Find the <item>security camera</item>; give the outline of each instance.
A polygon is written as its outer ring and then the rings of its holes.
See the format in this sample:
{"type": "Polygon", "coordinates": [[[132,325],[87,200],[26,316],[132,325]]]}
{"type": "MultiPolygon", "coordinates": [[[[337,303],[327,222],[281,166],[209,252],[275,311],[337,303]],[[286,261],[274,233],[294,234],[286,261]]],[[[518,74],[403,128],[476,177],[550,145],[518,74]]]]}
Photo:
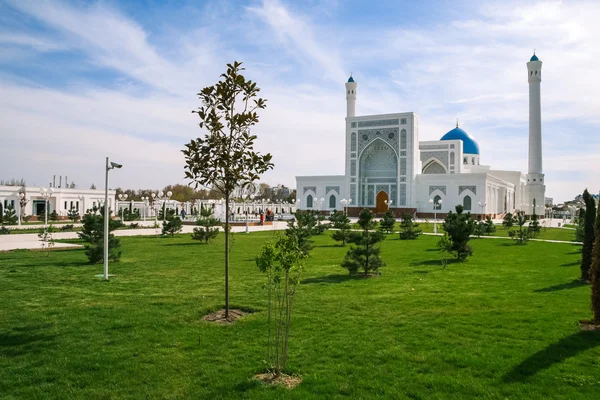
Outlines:
{"type": "Polygon", "coordinates": [[[111,162],[111,166],[112,168],[116,168],[118,169],[122,168],[122,165],[114,162],[111,162]]]}

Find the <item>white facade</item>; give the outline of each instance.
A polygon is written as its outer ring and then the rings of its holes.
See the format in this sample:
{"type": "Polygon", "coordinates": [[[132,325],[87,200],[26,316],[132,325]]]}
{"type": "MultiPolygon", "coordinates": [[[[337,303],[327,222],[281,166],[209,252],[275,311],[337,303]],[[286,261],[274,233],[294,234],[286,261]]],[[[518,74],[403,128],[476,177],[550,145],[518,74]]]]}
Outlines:
{"type": "MultiPolygon", "coordinates": [[[[87,210],[96,206],[98,207],[104,202],[105,190],[80,189],[57,188],[46,188],[49,194],[48,203],[49,214],[56,210],[59,217],[66,217],[68,213],[71,209],[79,210],[81,216],[87,210]]],[[[18,215],[36,216],[42,215],[46,206],[46,200],[41,193],[42,188],[38,187],[8,186],[0,186],[0,203],[4,211],[8,205],[12,206],[18,215]],[[24,206],[21,210],[21,193],[24,193],[23,200],[24,206]]],[[[108,197],[109,208],[114,211],[115,207],[115,190],[108,190],[108,197]]]]}
{"type": "Polygon", "coordinates": [[[435,210],[432,201],[436,202],[435,211],[444,213],[452,210],[459,204],[472,213],[498,216],[516,210],[522,210],[529,214],[534,211],[543,215],[545,187],[542,166],[540,82],[541,78],[541,61],[534,55],[527,65],[528,73],[530,104],[529,145],[529,170],[527,175],[517,171],[501,171],[482,164],[479,147],[473,138],[457,126],[437,141],[419,141],[419,116],[413,112],[360,116],[355,115],[357,84],[351,76],[345,85],[347,104],[345,154],[345,175],[329,176],[296,176],[298,209],[310,209],[322,211],[341,210],[349,199],[349,209],[356,211],[362,208],[371,208],[378,212],[385,212],[388,208],[395,209],[397,215],[407,212],[431,213],[435,210]]]}

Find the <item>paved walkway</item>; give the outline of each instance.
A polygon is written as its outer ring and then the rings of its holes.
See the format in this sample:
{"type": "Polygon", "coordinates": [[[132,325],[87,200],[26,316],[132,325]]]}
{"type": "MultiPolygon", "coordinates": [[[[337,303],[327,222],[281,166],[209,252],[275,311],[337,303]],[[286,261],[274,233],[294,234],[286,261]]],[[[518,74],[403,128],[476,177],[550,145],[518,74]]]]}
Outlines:
{"type": "MultiPolygon", "coordinates": [[[[6,251],[20,249],[42,249],[42,243],[36,232],[35,234],[26,234],[0,235],[0,251],[6,251]]],[[[112,232],[118,237],[131,236],[149,236],[161,234],[161,228],[146,228],[144,229],[137,229],[117,230],[112,232]]],[[[249,226],[249,232],[281,230],[287,228],[287,222],[275,221],[273,225],[253,226],[249,226]]],[[[52,235],[55,240],[66,239],[78,239],[77,232],[55,232],[52,235]]],[[[83,246],[77,244],[59,243],[55,243],[54,248],[74,248],[83,246]]],[[[191,225],[184,225],[181,233],[192,233],[195,226],[191,225]]],[[[232,232],[245,232],[245,226],[237,227],[232,227],[232,232]]]]}

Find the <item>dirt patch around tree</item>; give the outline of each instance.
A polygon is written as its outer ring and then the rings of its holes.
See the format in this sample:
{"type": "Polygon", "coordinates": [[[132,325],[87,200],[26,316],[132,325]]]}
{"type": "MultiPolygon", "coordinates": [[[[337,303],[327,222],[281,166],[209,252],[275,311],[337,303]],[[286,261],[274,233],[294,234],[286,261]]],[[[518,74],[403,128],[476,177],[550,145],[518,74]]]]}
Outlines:
{"type": "Polygon", "coordinates": [[[227,318],[225,316],[225,308],[217,311],[203,316],[201,320],[222,324],[229,324],[233,323],[239,319],[246,315],[251,314],[251,312],[245,311],[238,309],[230,309],[229,314],[227,318]]]}
{"type": "Polygon", "coordinates": [[[263,384],[272,385],[277,385],[286,387],[288,389],[292,389],[298,385],[302,382],[302,378],[300,376],[292,375],[280,374],[279,376],[275,376],[275,374],[269,372],[255,375],[255,379],[260,380],[263,384]]]}
{"type": "Polygon", "coordinates": [[[583,331],[600,331],[600,325],[596,325],[592,320],[580,320],[580,329],[583,331]]]}

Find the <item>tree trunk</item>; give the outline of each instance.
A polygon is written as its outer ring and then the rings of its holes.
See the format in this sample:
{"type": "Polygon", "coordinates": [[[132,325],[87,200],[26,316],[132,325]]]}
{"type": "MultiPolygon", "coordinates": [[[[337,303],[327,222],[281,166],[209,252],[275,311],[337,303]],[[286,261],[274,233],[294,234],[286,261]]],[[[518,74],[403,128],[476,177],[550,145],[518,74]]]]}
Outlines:
{"type": "Polygon", "coordinates": [[[229,316],[229,193],[225,193],[226,207],[225,233],[225,318],[227,319],[229,316]]]}

